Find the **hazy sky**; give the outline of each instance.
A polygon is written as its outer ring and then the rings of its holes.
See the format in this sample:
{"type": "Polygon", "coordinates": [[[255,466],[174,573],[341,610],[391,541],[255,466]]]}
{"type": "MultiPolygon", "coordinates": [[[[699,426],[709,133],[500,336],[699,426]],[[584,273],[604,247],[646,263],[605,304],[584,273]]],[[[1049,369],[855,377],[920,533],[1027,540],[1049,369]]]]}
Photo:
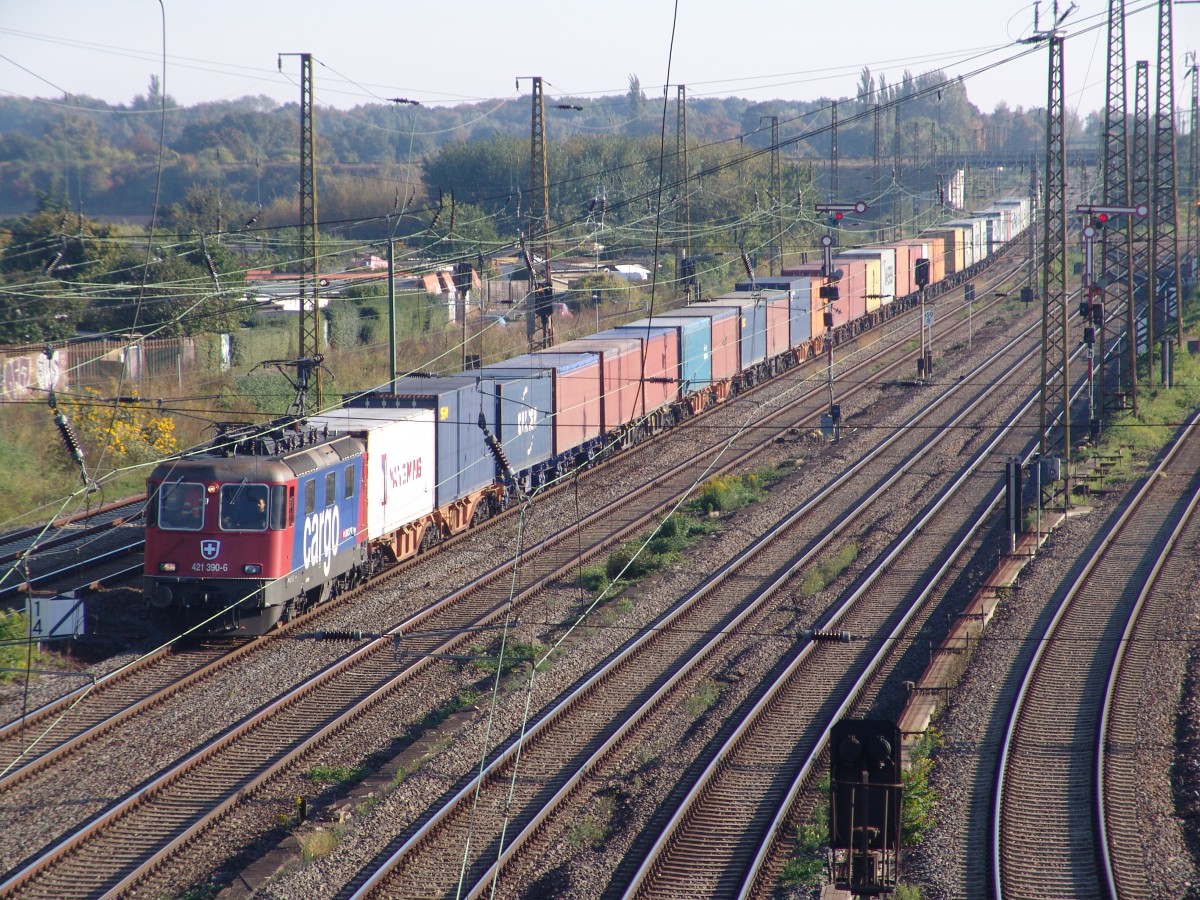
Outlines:
{"type": "MultiPolygon", "coordinates": [[[[588,4],[572,0],[455,0],[383,3],[378,0],[165,0],[166,91],[184,105],[261,93],[283,102],[298,101],[298,59],[284,57],[282,72],[276,67],[279,52],[313,53],[316,102],[343,108],[399,95],[425,104],[510,97],[528,92],[528,81],[515,88],[514,76],[542,75],[548,96],[624,93],[630,74],[637,74],[647,95],[660,96],[663,83],[687,84],[689,97],[736,95],[756,101],[854,96],[863,65],[895,83],[906,68],[917,74],[936,68],[966,77],[968,96],[985,113],[1004,100],[1011,108],[1046,105],[1047,51],[1043,45],[1019,60],[1005,61],[1030,48],[1013,43],[1033,31],[1034,6],[1021,0],[971,0],[905,3],[894,0],[679,0],[672,53],[673,0],[605,0],[588,4]]],[[[56,98],[68,92],[122,104],[145,92],[151,75],[162,73],[163,19],[158,0],[0,0],[0,91],[9,96],[56,98]]],[[[1067,105],[1082,115],[1103,106],[1107,48],[1107,0],[1078,0],[1079,7],[1065,19],[1067,105]]],[[[1156,1],[1128,0],[1128,60],[1156,59],[1156,1]]],[[[1184,55],[1200,40],[1200,5],[1179,5],[1175,15],[1176,90],[1182,95],[1184,55]]],[[[1041,28],[1050,27],[1053,1],[1041,2],[1041,28]]]]}

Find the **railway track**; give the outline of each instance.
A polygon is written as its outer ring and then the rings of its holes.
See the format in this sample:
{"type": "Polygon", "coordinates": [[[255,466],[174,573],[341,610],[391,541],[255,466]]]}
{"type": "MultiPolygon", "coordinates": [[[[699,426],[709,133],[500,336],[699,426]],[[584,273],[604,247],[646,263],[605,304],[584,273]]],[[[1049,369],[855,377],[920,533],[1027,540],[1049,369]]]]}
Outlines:
{"type": "Polygon", "coordinates": [[[127,577],[132,573],[140,572],[140,557],[129,558],[141,550],[143,543],[138,536],[115,541],[108,538],[120,528],[141,521],[145,496],[139,496],[107,504],[92,511],[56,520],[48,525],[19,529],[0,536],[0,604],[11,605],[22,602],[26,594],[33,590],[72,589],[127,577]],[[84,572],[90,573],[83,580],[77,576],[84,572]]]}
{"type": "MultiPolygon", "coordinates": [[[[11,785],[25,766],[37,762],[31,773],[81,744],[80,738],[115,726],[127,717],[146,710],[219,669],[219,643],[195,655],[165,646],[95,683],[81,687],[0,727],[0,786],[11,785]],[[41,735],[41,728],[52,723],[54,735],[41,735]],[[169,668],[169,672],[157,673],[156,668],[169,668]],[[78,708],[85,697],[87,709],[78,708]]],[[[756,452],[770,442],[745,440],[732,447],[720,440],[693,454],[670,483],[645,481],[634,494],[651,495],[648,508],[657,509],[691,487],[704,472],[720,473],[722,467],[711,468],[714,456],[756,452]]],[[[549,561],[546,571],[561,574],[588,533],[578,527],[559,535],[557,556],[549,554],[549,543],[543,541],[523,551],[519,564],[527,574],[549,561]]],[[[787,428],[799,407],[802,418],[812,418],[823,388],[817,387],[796,396],[775,413],[757,423],[757,428],[787,428]]],[[[265,638],[273,641],[305,629],[320,630],[338,606],[353,600],[360,590],[326,604],[265,638]]],[[[614,465],[639,470],[639,459],[656,453],[652,441],[597,467],[592,477],[614,465]]],[[[642,509],[607,536],[613,544],[648,521],[649,514],[642,509]]],[[[472,531],[437,545],[437,553],[453,549],[464,539],[496,526],[502,519],[492,519],[472,531]]],[[[593,535],[604,535],[613,519],[610,511],[580,524],[593,535]]],[[[873,368],[868,360],[849,365],[844,376],[854,378],[873,368]]],[[[255,649],[239,640],[227,663],[242,659],[255,649]]],[[[491,573],[493,579],[501,579],[511,565],[505,561],[491,573]]],[[[875,373],[884,377],[904,364],[902,359],[875,373]]],[[[564,489],[560,486],[542,492],[542,497],[564,489]]],[[[756,392],[750,391],[740,399],[753,401],[756,392]]],[[[716,411],[730,412],[731,406],[716,411]]],[[[470,619],[455,625],[469,625],[470,619]]]]}
{"type": "MultiPolygon", "coordinates": [[[[576,821],[570,798],[588,781],[602,780],[625,743],[652,735],[664,710],[677,706],[705,667],[743,632],[758,632],[795,580],[864,520],[878,517],[904,478],[923,483],[934,476],[929,456],[938,439],[925,439],[926,430],[944,439],[955,427],[980,427],[962,413],[941,411],[939,402],[813,499],[796,509],[782,524],[696,591],[561,702],[529,724],[520,743],[506,746],[478,777],[460,785],[443,805],[410,828],[384,858],[375,860],[354,887],[352,897],[407,896],[416,891],[437,896],[477,897],[488,893],[520,854],[539,855],[525,843],[543,846],[554,838],[537,839],[548,821],[576,821]]],[[[740,869],[722,850],[726,843],[745,849],[759,846],[763,836],[740,814],[756,795],[743,783],[730,793],[730,800],[698,824],[697,848],[674,861],[679,876],[646,875],[651,896],[730,896],[727,879],[740,869]]],[[[795,723],[804,722],[803,732],[821,727],[840,682],[847,678],[845,658],[835,663],[801,633],[786,645],[777,664],[786,674],[797,647],[802,660],[813,654],[825,661],[802,671],[806,709],[790,707],[764,729],[777,736],[795,737],[795,723]]],[[[846,619],[875,646],[886,642],[875,636],[894,614],[898,596],[881,605],[878,587],[858,593],[857,619],[836,611],[825,624],[833,628],[846,619]]],[[[967,381],[990,384],[971,405],[978,415],[983,396],[1001,392],[1017,371],[1013,350],[967,381]]],[[[902,550],[912,553],[912,540],[925,541],[929,556],[941,554],[946,531],[930,530],[931,513],[878,565],[888,569],[902,550]]],[[[764,756],[758,743],[752,760],[732,764],[734,769],[759,773],[771,784],[779,781],[775,764],[794,756],[794,746],[764,756]]],[[[901,579],[908,582],[899,597],[915,591],[923,572],[906,562],[901,579]]],[[[738,717],[725,724],[722,731],[744,736],[747,721],[738,717]]],[[[942,513],[951,522],[962,522],[963,505],[942,513]]],[[[642,834],[659,834],[662,821],[642,824],[642,834]]],[[[769,705],[775,689],[767,686],[758,702],[769,705]]],[[[966,506],[978,506],[981,497],[973,495],[966,506]]],[[[979,466],[994,445],[980,451],[979,466]]],[[[647,852],[645,846],[634,846],[631,855],[647,852]]]]}
{"type": "MultiPolygon", "coordinates": [[[[446,608],[453,604],[448,597],[447,602],[434,609],[430,610],[427,614],[401,625],[399,629],[405,632],[404,642],[406,647],[411,647],[414,653],[435,652],[449,652],[454,648],[439,639],[434,639],[426,646],[422,646],[418,635],[413,633],[419,628],[426,628],[427,632],[436,635],[464,627],[469,628],[487,627],[486,618],[476,617],[473,624],[463,626],[463,619],[459,618],[449,620],[435,618],[439,615],[444,615],[446,608]]],[[[560,565],[556,573],[560,574],[564,571],[569,571],[577,561],[576,557],[579,549],[579,539],[573,535],[569,542],[571,546],[565,556],[570,558],[564,567],[560,565]]],[[[156,792],[175,777],[181,777],[181,772],[171,776],[166,776],[145,792],[138,792],[138,799],[140,800],[152,793],[156,792]]],[[[544,546],[530,549],[534,556],[540,559],[547,559],[551,557],[548,547],[544,546]]],[[[358,695],[362,693],[362,684],[364,677],[370,682],[372,676],[365,676],[360,672],[354,678],[354,688],[358,695]]],[[[255,719],[257,723],[279,715],[279,709],[273,709],[269,712],[255,719]]],[[[608,545],[620,538],[611,534],[611,528],[599,529],[608,534],[608,545]]],[[[303,691],[307,693],[313,693],[318,689],[308,684],[303,691]]],[[[747,449],[740,445],[733,450],[739,453],[747,449]]],[[[479,605],[486,609],[489,603],[485,600],[479,605]]],[[[253,750],[251,756],[260,755],[261,750],[253,750]]],[[[390,662],[385,668],[395,669],[390,662]]],[[[248,728],[255,723],[242,723],[248,728]]],[[[620,459],[626,461],[630,458],[626,455],[620,459]]],[[[194,764],[199,765],[201,761],[197,760],[194,764]]],[[[686,484],[688,478],[681,480],[686,484]]],[[[637,524],[629,526],[636,529],[637,524]]],[[[523,566],[523,570],[527,572],[528,568],[523,566]]],[[[507,602],[507,594],[503,598],[507,602]]],[[[611,513],[607,516],[611,519],[611,513]]],[[[553,577],[552,574],[546,577],[553,577]]],[[[294,758],[294,755],[287,758],[294,758]]]]}
{"type": "Polygon", "coordinates": [[[1054,615],[1033,649],[1011,716],[996,775],[991,841],[991,882],[994,897],[1150,897],[1146,879],[1152,877],[1138,851],[1135,829],[1138,786],[1146,775],[1132,766],[1139,733],[1136,705],[1122,700],[1148,665],[1153,646],[1143,629],[1153,627],[1170,597],[1172,585],[1160,575],[1194,511],[1200,478],[1200,432],[1193,417],[1159,465],[1105,530],[1093,554],[1061,589],[1054,615]]]}

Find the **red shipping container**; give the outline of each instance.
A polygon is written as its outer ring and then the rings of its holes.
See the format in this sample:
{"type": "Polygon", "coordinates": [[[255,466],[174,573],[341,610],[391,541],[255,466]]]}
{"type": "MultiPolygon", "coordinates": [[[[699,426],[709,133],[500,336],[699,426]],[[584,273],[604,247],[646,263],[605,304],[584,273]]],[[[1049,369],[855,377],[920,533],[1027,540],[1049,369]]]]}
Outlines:
{"type": "Polygon", "coordinates": [[[790,347],[790,298],[788,292],[778,291],[762,291],[762,298],[767,310],[766,343],[766,355],[768,359],[784,354],[790,347]]]}
{"type": "Polygon", "coordinates": [[[678,399],[680,391],[679,378],[680,351],[678,331],[670,327],[639,324],[637,326],[630,324],[595,335],[590,339],[595,340],[613,334],[636,336],[643,344],[644,374],[646,380],[641,393],[642,416],[678,399]]]}
{"type": "Polygon", "coordinates": [[[834,326],[838,327],[864,317],[866,313],[866,262],[860,259],[848,258],[836,258],[833,269],[842,271],[842,275],[837,284],[840,299],[834,304],[834,326]]]}
{"type": "Polygon", "coordinates": [[[556,346],[557,352],[584,352],[598,355],[600,360],[601,402],[600,406],[601,430],[605,433],[610,433],[638,417],[644,406],[641,388],[641,341],[633,337],[593,338],[575,340],[556,346]]]}

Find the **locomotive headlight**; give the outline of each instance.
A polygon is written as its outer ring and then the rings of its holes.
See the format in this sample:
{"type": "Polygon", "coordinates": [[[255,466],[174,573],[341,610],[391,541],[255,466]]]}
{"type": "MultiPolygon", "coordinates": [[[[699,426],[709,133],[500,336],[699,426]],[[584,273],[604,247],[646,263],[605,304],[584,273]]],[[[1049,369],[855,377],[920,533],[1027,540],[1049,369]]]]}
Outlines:
{"type": "Polygon", "coordinates": [[[256,575],[262,572],[262,564],[244,564],[243,569],[244,573],[250,575],[256,575]]]}
{"type": "Polygon", "coordinates": [[[166,573],[173,573],[177,571],[177,564],[173,562],[160,562],[158,565],[158,571],[166,573]]]}

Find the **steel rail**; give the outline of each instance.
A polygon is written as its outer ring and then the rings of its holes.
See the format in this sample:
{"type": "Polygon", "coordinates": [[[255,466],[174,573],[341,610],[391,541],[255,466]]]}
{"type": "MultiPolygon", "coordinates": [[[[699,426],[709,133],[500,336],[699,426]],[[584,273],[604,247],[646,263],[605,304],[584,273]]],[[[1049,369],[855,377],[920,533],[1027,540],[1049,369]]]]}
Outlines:
{"type": "MultiPolygon", "coordinates": [[[[1023,709],[1037,679],[1042,662],[1050,651],[1055,633],[1069,612],[1073,602],[1122,535],[1125,529],[1153,494],[1167,465],[1184,446],[1184,442],[1177,441],[1135,492],[1126,506],[1111,524],[1094,551],[1063,596],[1039,639],[1027,666],[1010,713],[993,781],[993,791],[989,861],[993,895],[1002,900],[1005,895],[1003,876],[1003,819],[1011,758],[1023,709]]],[[[1186,432],[1191,435],[1195,421],[1194,417],[1186,432]]]]}

